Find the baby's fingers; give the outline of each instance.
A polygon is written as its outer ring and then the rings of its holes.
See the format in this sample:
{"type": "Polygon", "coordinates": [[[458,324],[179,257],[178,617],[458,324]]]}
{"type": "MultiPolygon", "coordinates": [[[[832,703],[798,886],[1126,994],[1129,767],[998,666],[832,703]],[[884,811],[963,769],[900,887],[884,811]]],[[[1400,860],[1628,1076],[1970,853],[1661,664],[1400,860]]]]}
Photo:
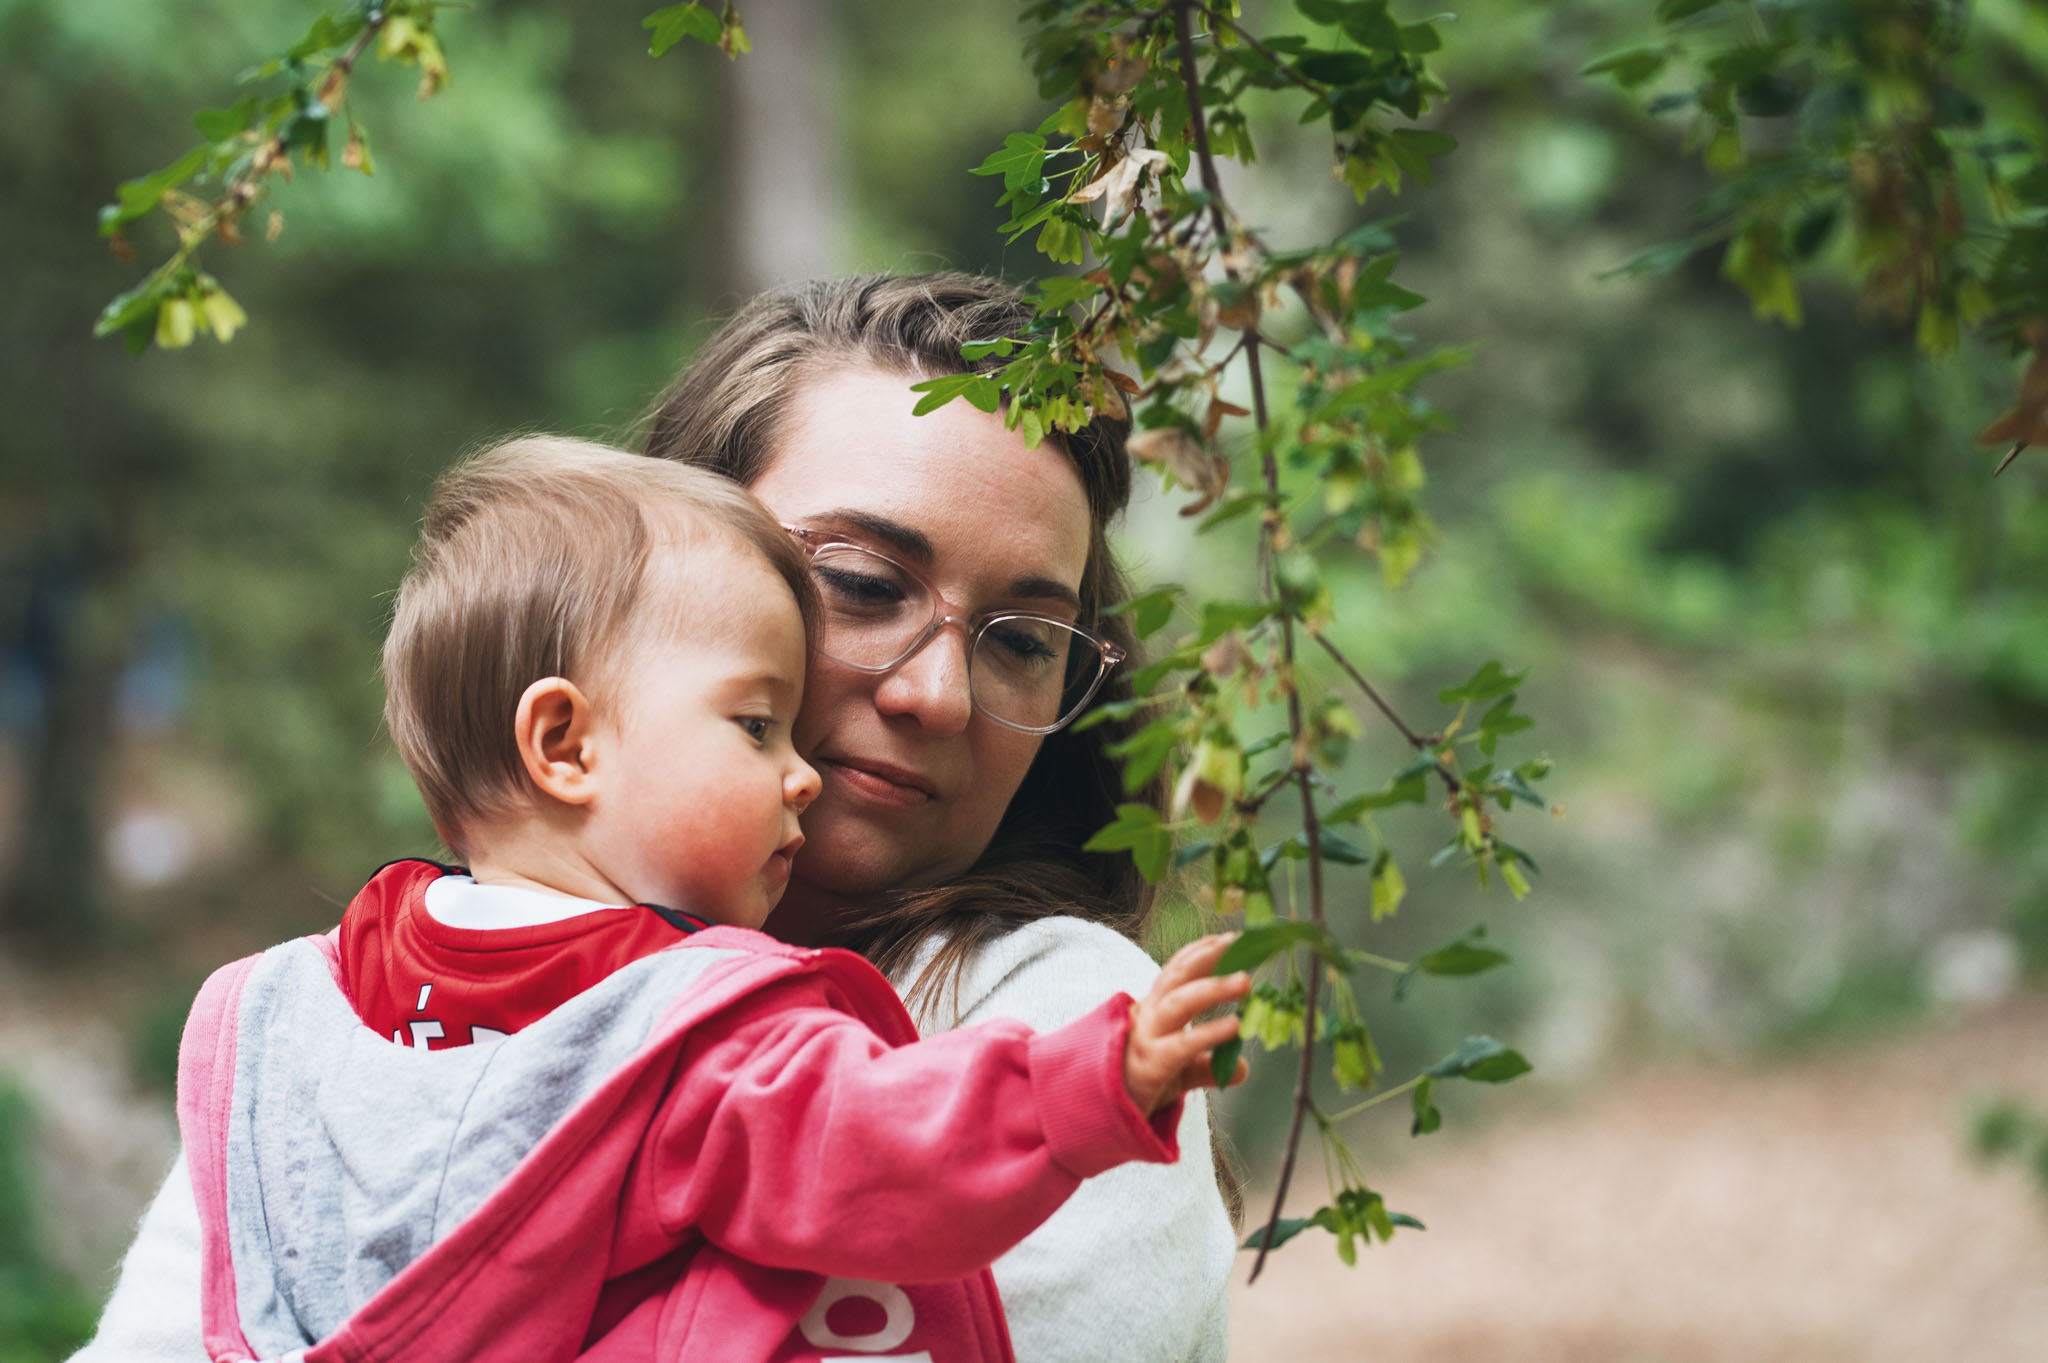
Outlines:
{"type": "Polygon", "coordinates": [[[1212,974],[1217,961],[1238,934],[1222,933],[1200,938],[1177,951],[1165,964],[1153,986],[1155,994],[1171,989],[1192,980],[1212,974]]]}
{"type": "Polygon", "coordinates": [[[1226,976],[1203,976],[1158,995],[1156,986],[1148,1023],[1154,1030],[1164,1033],[1175,1032],[1206,1011],[1245,996],[1250,990],[1250,977],[1245,971],[1226,976]]]}

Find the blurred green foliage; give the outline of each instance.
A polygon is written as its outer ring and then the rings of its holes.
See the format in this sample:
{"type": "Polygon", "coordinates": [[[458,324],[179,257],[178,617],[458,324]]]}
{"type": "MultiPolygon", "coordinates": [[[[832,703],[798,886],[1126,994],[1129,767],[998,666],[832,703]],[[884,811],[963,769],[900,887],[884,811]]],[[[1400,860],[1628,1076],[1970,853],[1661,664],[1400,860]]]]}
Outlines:
{"type": "Polygon", "coordinates": [[[32,1166],[32,1113],[26,1098],[4,1075],[0,1075],[0,1363],[41,1363],[66,1356],[90,1336],[97,1313],[97,1305],[49,1264],[42,1250],[32,1166]]]}
{"type": "Polygon", "coordinates": [[[2025,1167],[2042,1193],[2048,1196],[2048,1117],[2009,1098],[1997,1098],[1981,1101],[1971,1121],[1971,1142],[1979,1158],[1988,1162],[2017,1161],[2025,1167]]]}
{"type": "MultiPolygon", "coordinates": [[[[157,941],[160,917],[134,917],[138,895],[106,874],[101,845],[119,806],[203,804],[229,850],[177,885],[138,896],[184,915],[168,936],[226,916],[243,944],[318,923],[382,859],[432,849],[433,835],[401,769],[379,738],[376,648],[425,484],[466,447],[526,426],[615,436],[628,427],[718,311],[738,301],[721,191],[726,158],[767,153],[727,127],[725,58],[692,45],[651,63],[643,34],[616,15],[536,3],[496,4],[443,23],[456,78],[428,110],[414,107],[415,73],[366,63],[349,103],[377,139],[375,177],[302,175],[274,193],[284,232],[208,259],[255,319],[230,350],[208,345],[140,364],[88,339],[78,308],[136,277],[87,230],[112,184],[172,159],[192,141],[189,111],[231,103],[233,72],[291,44],[319,8],[292,0],[187,6],[175,19],[134,0],[0,3],[0,175],[11,185],[0,219],[16,278],[0,336],[0,389],[13,416],[0,466],[0,740],[26,797],[0,843],[0,930],[59,949],[120,951],[157,941]],[[137,682],[169,671],[164,705],[129,703],[137,682]],[[169,659],[153,641],[167,620],[181,641],[169,659]]],[[[854,179],[856,266],[1001,268],[1000,249],[963,173],[993,129],[1036,115],[1008,26],[938,0],[894,6],[911,45],[884,49],[851,21],[843,29],[845,98],[875,114],[862,134],[900,129],[913,161],[875,146],[854,179]],[[975,97],[932,117],[935,91],[970,79],[975,97]]],[[[144,260],[169,243],[168,227],[153,220],[130,225],[144,260]]]]}

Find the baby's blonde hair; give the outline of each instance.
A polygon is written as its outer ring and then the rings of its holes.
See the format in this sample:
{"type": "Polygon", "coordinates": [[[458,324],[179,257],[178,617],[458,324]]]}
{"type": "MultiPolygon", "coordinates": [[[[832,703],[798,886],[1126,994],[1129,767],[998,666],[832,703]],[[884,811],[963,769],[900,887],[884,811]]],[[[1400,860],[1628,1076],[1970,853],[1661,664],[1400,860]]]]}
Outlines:
{"type": "Polygon", "coordinates": [[[554,675],[600,690],[625,647],[660,626],[640,611],[655,543],[674,542],[687,552],[756,552],[789,586],[809,630],[816,599],[803,554],[789,534],[741,486],[717,474],[576,439],[531,435],[506,441],[455,466],[438,480],[426,509],[411,568],[402,582],[382,655],[386,725],[444,840],[460,854],[464,825],[514,810],[524,803],[529,785],[513,732],[519,698],[532,682],[554,675]]]}

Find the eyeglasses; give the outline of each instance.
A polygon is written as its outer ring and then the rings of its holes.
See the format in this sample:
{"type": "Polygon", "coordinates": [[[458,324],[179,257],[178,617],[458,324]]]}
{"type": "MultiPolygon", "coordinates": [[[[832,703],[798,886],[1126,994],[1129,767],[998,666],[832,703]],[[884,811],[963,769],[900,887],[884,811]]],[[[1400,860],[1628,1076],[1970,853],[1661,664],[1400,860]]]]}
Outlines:
{"type": "Polygon", "coordinates": [[[949,623],[961,623],[966,636],[969,691],[974,707],[997,724],[1026,733],[1049,734],[1069,724],[1083,711],[1111,670],[1126,656],[1120,646],[1073,623],[1032,611],[998,610],[960,616],[920,574],[870,549],[839,540],[825,532],[787,526],[806,551],[822,607],[815,649],[824,657],[858,671],[881,674],[900,666],[949,623]]]}

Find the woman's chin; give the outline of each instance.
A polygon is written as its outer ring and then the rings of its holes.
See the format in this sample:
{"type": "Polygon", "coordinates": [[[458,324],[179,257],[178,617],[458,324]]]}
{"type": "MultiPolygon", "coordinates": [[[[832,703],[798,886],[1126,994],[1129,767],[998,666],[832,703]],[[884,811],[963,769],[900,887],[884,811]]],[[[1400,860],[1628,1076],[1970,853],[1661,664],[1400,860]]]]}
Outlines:
{"type": "Polygon", "coordinates": [[[879,836],[877,830],[858,820],[828,819],[805,820],[805,845],[796,858],[786,899],[800,899],[823,903],[869,899],[886,892],[936,883],[964,869],[973,858],[935,855],[941,847],[926,840],[879,836]]]}

